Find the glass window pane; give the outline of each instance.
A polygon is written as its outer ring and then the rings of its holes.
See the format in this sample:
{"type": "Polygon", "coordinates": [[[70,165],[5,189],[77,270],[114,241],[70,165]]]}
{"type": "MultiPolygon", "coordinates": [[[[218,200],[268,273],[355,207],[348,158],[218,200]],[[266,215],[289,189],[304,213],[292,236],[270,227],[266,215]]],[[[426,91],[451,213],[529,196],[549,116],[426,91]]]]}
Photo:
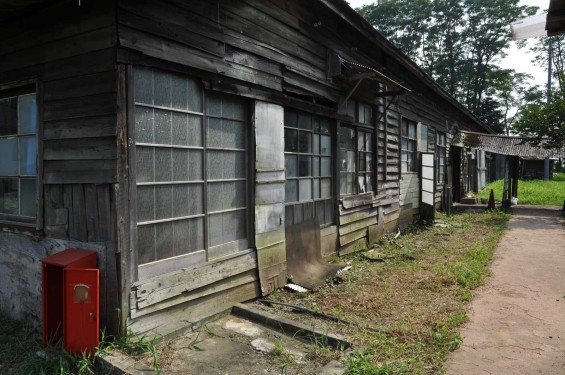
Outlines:
{"type": "Polygon", "coordinates": [[[220,94],[216,93],[209,93],[208,97],[207,98],[207,114],[211,116],[221,117],[222,115],[222,103],[220,94]]]}
{"type": "Polygon", "coordinates": [[[299,180],[299,201],[311,200],[312,198],[312,180],[310,179],[302,179],[304,180],[299,180]]]}
{"type": "Polygon", "coordinates": [[[204,213],[203,204],[203,184],[199,183],[200,184],[189,184],[189,210],[188,215],[196,215],[204,213]]]}
{"type": "Polygon", "coordinates": [[[37,203],[36,184],[36,179],[20,179],[20,215],[35,218],[36,216],[37,203]]]}
{"type": "Polygon", "coordinates": [[[297,180],[287,180],[285,183],[285,202],[296,202],[298,199],[298,186],[297,180]]]}
{"type": "Polygon", "coordinates": [[[189,237],[190,235],[189,251],[192,252],[199,250],[204,249],[204,218],[202,217],[197,218],[189,219],[189,237]]]}
{"type": "Polygon", "coordinates": [[[314,179],[313,182],[313,198],[315,199],[319,199],[320,197],[320,179],[314,179]]]}
{"type": "Polygon", "coordinates": [[[299,155],[299,160],[298,173],[299,177],[307,177],[312,175],[311,166],[311,157],[309,156],[303,155],[299,155]]]}
{"type": "Polygon", "coordinates": [[[19,159],[20,163],[19,170],[20,175],[24,175],[31,176],[36,175],[36,156],[37,150],[36,135],[31,136],[19,137],[19,141],[20,151],[19,159]]]}
{"type": "Polygon", "coordinates": [[[348,194],[349,190],[350,190],[347,184],[347,173],[340,173],[340,182],[339,180],[340,188],[340,194],[348,194]]]}
{"type": "Polygon", "coordinates": [[[332,149],[331,141],[331,137],[329,136],[321,136],[321,154],[326,155],[331,155],[332,149]]]}
{"type": "Polygon", "coordinates": [[[297,177],[297,156],[295,155],[285,155],[285,173],[286,177],[297,177]]]}
{"type": "Polygon", "coordinates": [[[244,101],[240,98],[234,96],[224,95],[222,97],[222,117],[231,119],[242,120],[246,120],[246,105],[244,101]]]}
{"type": "Polygon", "coordinates": [[[191,198],[189,194],[189,184],[174,184],[173,187],[173,217],[183,217],[189,215],[189,201],[191,198]]]}
{"type": "Polygon", "coordinates": [[[178,75],[172,75],[172,108],[178,109],[185,110],[187,109],[188,99],[188,90],[187,81],[185,78],[178,75]]]}
{"type": "Polygon", "coordinates": [[[366,133],[359,131],[358,134],[358,138],[357,147],[358,151],[365,151],[365,137],[366,133]]]}
{"type": "Polygon", "coordinates": [[[209,214],[208,217],[208,246],[215,246],[223,243],[222,214],[209,214]]]}
{"type": "Polygon", "coordinates": [[[13,97],[7,98],[0,99],[0,136],[9,135],[15,135],[18,133],[18,129],[17,102],[18,104],[17,97],[13,97]]]}
{"type": "Polygon", "coordinates": [[[203,146],[202,125],[202,116],[194,115],[188,115],[188,145],[193,146],[203,146]]]}
{"type": "Polygon", "coordinates": [[[172,137],[171,112],[155,109],[154,135],[156,144],[165,144],[167,145],[172,144],[172,137]]]}
{"type": "Polygon", "coordinates": [[[316,201],[316,206],[315,211],[316,209],[316,216],[319,220],[320,224],[324,224],[326,223],[325,216],[325,201],[318,201],[317,203],[316,201]]]}
{"type": "Polygon", "coordinates": [[[189,150],[189,181],[198,181],[203,180],[203,162],[202,151],[198,150],[189,150]]]}
{"type": "Polygon", "coordinates": [[[173,218],[173,192],[172,185],[156,185],[155,188],[155,217],[157,220],[162,219],[173,218]]]}
{"type": "Polygon", "coordinates": [[[332,175],[331,168],[331,158],[329,157],[322,157],[321,160],[321,175],[324,176],[330,176],[332,175]]]}
{"type": "Polygon", "coordinates": [[[246,206],[246,198],[245,181],[233,181],[235,182],[211,183],[208,186],[208,211],[218,211],[236,208],[242,208],[246,206]]]}
{"type": "Polygon", "coordinates": [[[285,128],[285,151],[288,152],[297,152],[298,150],[298,132],[295,130],[285,128]]]}
{"type": "Polygon", "coordinates": [[[217,118],[208,118],[207,137],[207,145],[210,147],[222,147],[222,120],[217,118]]]}
{"type": "Polygon", "coordinates": [[[353,129],[345,127],[340,127],[339,133],[339,138],[340,148],[347,149],[354,149],[355,141],[355,135],[353,129]]]}
{"type": "Polygon", "coordinates": [[[410,138],[416,139],[416,124],[414,123],[409,123],[408,136],[410,138]]]}
{"type": "Polygon", "coordinates": [[[284,125],[286,126],[293,127],[297,127],[298,119],[298,113],[295,111],[287,109],[285,109],[284,114],[284,125]]]}
{"type": "Polygon", "coordinates": [[[136,142],[141,143],[154,143],[154,113],[152,108],[148,108],[137,106],[135,108],[135,124],[136,142]]]}
{"type": "Polygon", "coordinates": [[[168,181],[172,181],[172,149],[168,148],[156,147],[155,150],[155,181],[159,182],[168,181]]]}
{"type": "Polygon", "coordinates": [[[173,252],[174,256],[185,254],[189,252],[190,235],[190,231],[189,218],[184,220],[174,221],[173,224],[173,235],[172,233],[173,241],[173,252]]]}
{"type": "Polygon", "coordinates": [[[367,173],[366,176],[366,191],[372,191],[373,189],[373,173],[367,173]]]}
{"type": "Polygon", "coordinates": [[[36,93],[31,93],[33,94],[28,94],[19,96],[18,120],[19,122],[19,134],[33,134],[37,132],[37,114],[36,93]]]}
{"type": "Polygon", "coordinates": [[[222,151],[208,151],[207,156],[207,167],[208,169],[207,174],[208,178],[213,180],[222,179],[223,175],[222,174],[222,151]]]}
{"type": "Polygon", "coordinates": [[[135,71],[134,83],[135,97],[135,102],[139,103],[148,104],[153,104],[153,74],[151,69],[145,68],[136,68],[135,71]]]}
{"type": "Polygon", "coordinates": [[[344,169],[348,172],[355,172],[355,159],[356,153],[353,151],[347,151],[345,157],[346,155],[345,163],[346,161],[346,169],[344,169]]]}
{"type": "Polygon", "coordinates": [[[185,149],[173,149],[173,162],[172,166],[173,170],[173,181],[187,181],[188,179],[189,165],[188,167],[189,159],[189,150],[185,149]]]}
{"type": "Polygon", "coordinates": [[[237,152],[223,151],[223,177],[231,179],[232,178],[246,178],[245,157],[245,152],[237,152]]]}
{"type": "Polygon", "coordinates": [[[18,189],[18,178],[0,178],[0,213],[15,215],[19,215],[18,208],[18,202],[19,198],[18,189]]]}
{"type": "Polygon", "coordinates": [[[202,103],[202,92],[201,85],[195,80],[189,79],[187,80],[188,92],[188,110],[191,111],[202,113],[203,106],[202,103]]]}
{"type": "Polygon", "coordinates": [[[311,151],[311,133],[307,132],[300,131],[298,135],[298,139],[299,147],[298,152],[303,153],[310,153],[311,151]]]}
{"type": "Polygon", "coordinates": [[[18,142],[17,138],[4,138],[0,140],[0,176],[8,176],[6,175],[17,176],[18,174],[18,142]]]}
{"type": "Polygon", "coordinates": [[[136,182],[154,182],[154,147],[137,146],[135,150],[136,154],[135,158],[136,160],[136,182]]]}
{"type": "Polygon", "coordinates": [[[173,232],[173,222],[166,222],[164,223],[159,223],[155,225],[156,235],[156,256],[157,260],[162,259],[170,258],[174,255],[173,232]]]}
{"type": "Polygon", "coordinates": [[[298,127],[304,129],[308,129],[308,130],[312,129],[311,115],[306,113],[300,112],[298,115],[298,127]]]}
{"type": "Polygon", "coordinates": [[[313,160],[313,176],[318,177],[320,176],[320,157],[314,157],[313,160]]]}
{"type": "Polygon", "coordinates": [[[137,189],[137,222],[142,222],[155,220],[155,195],[154,186],[138,186],[137,189]]]}
{"type": "Polygon", "coordinates": [[[172,102],[171,99],[172,89],[171,78],[171,74],[164,72],[154,71],[154,103],[156,106],[171,107],[172,102]]]}
{"type": "Polygon", "coordinates": [[[222,218],[223,243],[239,240],[247,237],[247,230],[246,219],[245,215],[247,210],[242,210],[240,211],[229,212],[221,214],[222,218]]]}
{"type": "Polygon", "coordinates": [[[188,138],[188,128],[187,124],[188,120],[188,115],[183,113],[172,112],[172,145],[179,145],[184,146],[189,145],[188,138]]]}
{"type": "Polygon", "coordinates": [[[313,153],[316,154],[320,154],[320,136],[316,134],[313,134],[312,138],[313,146],[313,153]]]}
{"type": "Polygon", "coordinates": [[[369,133],[366,133],[365,140],[365,149],[366,151],[371,152],[373,149],[373,134],[369,133]]]}
{"type": "Polygon", "coordinates": [[[321,179],[321,198],[326,198],[331,197],[331,179],[329,178],[323,178],[325,179],[321,179]]]}
{"type": "Polygon", "coordinates": [[[359,161],[359,171],[366,171],[366,160],[364,156],[366,154],[362,153],[361,153],[359,161]]]}
{"type": "Polygon", "coordinates": [[[320,118],[319,132],[323,134],[330,134],[330,125],[328,119],[324,118],[320,118]]]}
{"type": "Polygon", "coordinates": [[[373,166],[373,154],[365,154],[365,157],[367,161],[367,168],[366,170],[370,172],[371,171],[372,171],[374,167],[373,166]]]}
{"type": "Polygon", "coordinates": [[[139,264],[143,264],[155,261],[155,224],[145,225],[138,226],[137,231],[138,241],[138,260],[139,264]]]}
{"type": "Polygon", "coordinates": [[[359,192],[361,193],[365,193],[366,191],[365,180],[365,176],[363,175],[359,175],[358,178],[358,182],[359,192]]]}

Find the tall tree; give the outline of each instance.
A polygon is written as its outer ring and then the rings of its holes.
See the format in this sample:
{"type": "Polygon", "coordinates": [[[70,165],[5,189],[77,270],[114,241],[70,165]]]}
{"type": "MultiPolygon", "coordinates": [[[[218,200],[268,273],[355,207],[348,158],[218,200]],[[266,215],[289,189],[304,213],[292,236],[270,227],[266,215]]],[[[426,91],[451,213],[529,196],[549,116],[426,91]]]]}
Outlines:
{"type": "Polygon", "coordinates": [[[504,49],[509,46],[511,39],[509,24],[518,19],[535,13],[536,7],[518,6],[518,0],[380,0],[375,3],[358,8],[358,12],[364,17],[378,30],[414,60],[451,94],[466,105],[474,113],[480,117],[484,99],[489,95],[490,88],[498,82],[492,79],[497,63],[504,55],[504,49]]]}

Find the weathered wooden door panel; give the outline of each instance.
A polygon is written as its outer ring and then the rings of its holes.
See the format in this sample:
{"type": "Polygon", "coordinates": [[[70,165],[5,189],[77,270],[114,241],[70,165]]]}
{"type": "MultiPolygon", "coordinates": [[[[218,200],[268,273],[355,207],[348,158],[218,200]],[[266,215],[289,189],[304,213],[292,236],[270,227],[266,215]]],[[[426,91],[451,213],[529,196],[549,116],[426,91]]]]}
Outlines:
{"type": "Polygon", "coordinates": [[[255,105],[255,117],[256,159],[255,164],[256,174],[255,197],[255,238],[262,294],[266,295],[285,283],[286,271],[286,250],[284,236],[284,191],[285,187],[284,144],[284,108],[278,105],[257,101],[255,105]]]}

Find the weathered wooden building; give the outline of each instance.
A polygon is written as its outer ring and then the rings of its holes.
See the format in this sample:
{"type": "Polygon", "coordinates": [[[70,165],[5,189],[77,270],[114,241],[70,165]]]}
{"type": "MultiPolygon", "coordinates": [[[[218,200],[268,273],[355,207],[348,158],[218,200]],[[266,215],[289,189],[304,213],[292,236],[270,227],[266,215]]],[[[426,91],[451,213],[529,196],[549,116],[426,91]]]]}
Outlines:
{"type": "Polygon", "coordinates": [[[0,252],[0,306],[14,315],[38,320],[39,258],[72,245],[97,250],[102,271],[102,323],[115,332],[120,319],[138,332],[176,333],[239,302],[267,294],[286,282],[285,228],[316,216],[321,224],[322,255],[343,254],[365,248],[383,233],[418,218],[421,182],[418,172],[420,152],[434,153],[436,165],[431,186],[439,206],[443,186],[452,180],[449,145],[457,130],[490,132],[485,126],[359,16],[344,0],[287,1],[275,0],[195,1],[104,0],[60,1],[1,1],[0,90],[0,252]]]}

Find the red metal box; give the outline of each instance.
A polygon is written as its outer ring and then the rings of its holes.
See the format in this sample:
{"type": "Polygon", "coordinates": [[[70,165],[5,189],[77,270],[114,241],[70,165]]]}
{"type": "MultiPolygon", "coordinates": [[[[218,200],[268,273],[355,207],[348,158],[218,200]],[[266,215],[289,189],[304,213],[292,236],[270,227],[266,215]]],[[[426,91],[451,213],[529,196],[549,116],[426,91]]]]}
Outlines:
{"type": "Polygon", "coordinates": [[[86,351],[91,352],[99,344],[99,272],[97,268],[95,252],[81,249],[72,248],[42,259],[43,335],[44,346],[49,341],[55,341],[62,337],[64,347],[69,353],[80,354],[86,351]]]}

